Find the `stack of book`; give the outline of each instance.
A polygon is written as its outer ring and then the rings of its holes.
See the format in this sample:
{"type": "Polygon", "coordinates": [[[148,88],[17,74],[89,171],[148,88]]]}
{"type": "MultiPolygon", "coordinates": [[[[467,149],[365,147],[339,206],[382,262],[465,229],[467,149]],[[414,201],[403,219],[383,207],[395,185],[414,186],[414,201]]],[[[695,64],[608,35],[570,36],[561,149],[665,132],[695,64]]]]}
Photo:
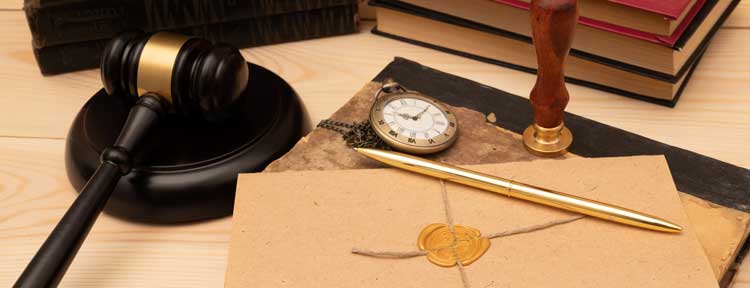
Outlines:
{"type": "Polygon", "coordinates": [[[124,31],[137,31],[151,32],[167,30],[203,37],[212,41],[228,43],[240,47],[247,47],[352,33],[358,30],[358,17],[357,0],[201,0],[193,1],[159,0],[24,0],[24,7],[31,32],[34,53],[42,73],[46,75],[98,67],[101,51],[109,39],[124,31]]]}
{"type": "MultiPolygon", "coordinates": [[[[569,57],[566,62],[566,81],[669,106],[674,106],[712,37],[740,0],[678,0],[664,1],[642,0],[578,0],[580,16],[569,57]]],[[[530,0],[373,0],[369,4],[376,7],[378,25],[372,32],[380,35],[528,72],[535,73],[537,62],[532,40],[529,14],[530,0]]]]}

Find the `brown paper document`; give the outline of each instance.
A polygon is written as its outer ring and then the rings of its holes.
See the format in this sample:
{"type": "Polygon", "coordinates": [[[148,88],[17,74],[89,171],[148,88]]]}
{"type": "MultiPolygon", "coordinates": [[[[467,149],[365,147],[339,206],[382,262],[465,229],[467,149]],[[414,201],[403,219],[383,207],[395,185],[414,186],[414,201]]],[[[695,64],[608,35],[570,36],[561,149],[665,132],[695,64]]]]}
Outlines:
{"type": "Polygon", "coordinates": [[[685,214],[663,156],[645,156],[625,158],[550,160],[516,163],[468,166],[472,169],[539,186],[618,205],[664,218],[685,227],[680,235],[654,232],[587,217],[576,221],[526,233],[494,238],[485,254],[468,266],[439,267],[422,255],[405,258],[382,258],[353,254],[352,249],[394,253],[418,253],[417,238],[423,229],[432,223],[451,223],[476,228],[484,236],[536,226],[575,217],[571,213],[451,183],[442,184],[439,180],[393,169],[326,171],[300,171],[276,173],[244,174],[239,179],[226,283],[226,287],[699,287],[718,287],[711,268],[685,214]]]}

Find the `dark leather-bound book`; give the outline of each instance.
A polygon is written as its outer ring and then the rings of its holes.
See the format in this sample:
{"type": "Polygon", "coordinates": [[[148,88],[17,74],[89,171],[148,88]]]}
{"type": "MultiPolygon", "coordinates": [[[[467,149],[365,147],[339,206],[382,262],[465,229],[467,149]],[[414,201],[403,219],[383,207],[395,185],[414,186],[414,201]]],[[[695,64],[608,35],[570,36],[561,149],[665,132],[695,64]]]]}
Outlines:
{"type": "MultiPolygon", "coordinates": [[[[322,9],[269,16],[258,17],[224,23],[209,24],[170,30],[185,34],[198,36],[216,42],[223,42],[243,48],[285,42],[316,38],[353,33],[358,31],[357,5],[348,5],[322,9]]],[[[97,40],[40,48],[34,48],[34,53],[42,74],[48,75],[98,67],[100,55],[108,39],[97,40]]]]}
{"type": "Polygon", "coordinates": [[[193,1],[171,0],[24,0],[24,7],[32,35],[34,48],[39,48],[71,43],[109,38],[123,31],[136,29],[147,32],[234,21],[257,17],[283,14],[356,4],[357,0],[199,0],[193,1]]]}
{"type": "MultiPolygon", "coordinates": [[[[746,239],[750,217],[750,197],[746,195],[750,188],[750,170],[657,141],[570,113],[565,113],[565,123],[574,133],[574,140],[567,157],[584,157],[589,158],[646,155],[664,155],[694,232],[703,246],[717,278],[725,288],[732,279],[735,259],[742,260],[743,243],[746,239]]],[[[531,161],[540,159],[526,152],[520,134],[533,121],[533,111],[528,99],[428,67],[403,58],[396,58],[328,119],[348,123],[366,121],[373,99],[373,95],[386,79],[393,79],[405,87],[433,97],[448,105],[459,122],[459,138],[450,149],[426,157],[438,161],[458,165],[465,165],[531,161]]],[[[270,172],[293,170],[331,170],[373,168],[384,167],[383,164],[365,158],[348,147],[340,134],[323,128],[316,128],[282,157],[269,165],[265,171],[270,172]]],[[[624,187],[621,193],[629,193],[624,187]]]]}

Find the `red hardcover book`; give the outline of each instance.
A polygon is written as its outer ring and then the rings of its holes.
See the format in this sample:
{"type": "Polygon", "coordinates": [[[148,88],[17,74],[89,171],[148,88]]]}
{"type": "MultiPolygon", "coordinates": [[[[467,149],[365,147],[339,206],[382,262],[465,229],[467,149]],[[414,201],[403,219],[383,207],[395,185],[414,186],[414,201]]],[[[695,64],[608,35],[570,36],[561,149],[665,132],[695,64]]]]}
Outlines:
{"type": "MultiPolygon", "coordinates": [[[[671,35],[667,36],[660,35],[641,31],[585,17],[579,17],[579,24],[638,39],[658,44],[669,47],[674,47],[677,42],[695,17],[707,1],[705,0],[697,0],[696,2],[675,31],[671,35]]],[[[674,19],[680,15],[687,6],[689,0],[672,0],[668,1],[662,0],[608,0],[611,2],[625,5],[652,12],[674,19]]],[[[529,10],[530,3],[520,0],[493,0],[494,2],[522,9],[529,10]]]]}
{"type": "Polygon", "coordinates": [[[662,15],[670,19],[677,19],[688,6],[690,2],[689,0],[607,0],[610,2],[619,4],[662,15]]]}

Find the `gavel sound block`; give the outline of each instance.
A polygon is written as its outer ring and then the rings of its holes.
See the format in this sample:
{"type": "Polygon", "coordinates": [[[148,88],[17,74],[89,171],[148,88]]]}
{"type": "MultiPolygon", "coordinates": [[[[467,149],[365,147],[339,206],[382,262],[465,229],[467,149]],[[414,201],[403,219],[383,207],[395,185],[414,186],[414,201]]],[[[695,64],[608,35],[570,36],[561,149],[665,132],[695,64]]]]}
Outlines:
{"type": "Polygon", "coordinates": [[[525,130],[523,136],[525,146],[530,153],[544,157],[556,157],[566,153],[573,140],[573,136],[569,129],[565,127],[563,120],[564,110],[569,100],[569,95],[564,82],[564,62],[570,50],[575,27],[578,17],[577,4],[576,0],[532,0],[530,13],[533,41],[536,51],[538,66],[536,83],[531,92],[530,99],[534,112],[534,123],[525,130]]]}
{"type": "MultiPolygon", "coordinates": [[[[164,224],[188,222],[226,216],[232,213],[237,173],[257,172],[290,149],[309,128],[306,112],[302,103],[292,88],[276,74],[258,65],[247,63],[250,75],[247,87],[241,98],[229,111],[229,119],[218,123],[185,118],[175,114],[168,114],[159,126],[152,130],[133,161],[133,172],[123,176],[117,184],[104,210],[105,213],[132,221],[164,224]]],[[[97,168],[102,151],[115,141],[128,116],[129,105],[123,98],[110,96],[102,89],[87,102],[78,114],[71,127],[67,139],[65,157],[68,178],[73,186],[80,191],[97,168]]]]}

